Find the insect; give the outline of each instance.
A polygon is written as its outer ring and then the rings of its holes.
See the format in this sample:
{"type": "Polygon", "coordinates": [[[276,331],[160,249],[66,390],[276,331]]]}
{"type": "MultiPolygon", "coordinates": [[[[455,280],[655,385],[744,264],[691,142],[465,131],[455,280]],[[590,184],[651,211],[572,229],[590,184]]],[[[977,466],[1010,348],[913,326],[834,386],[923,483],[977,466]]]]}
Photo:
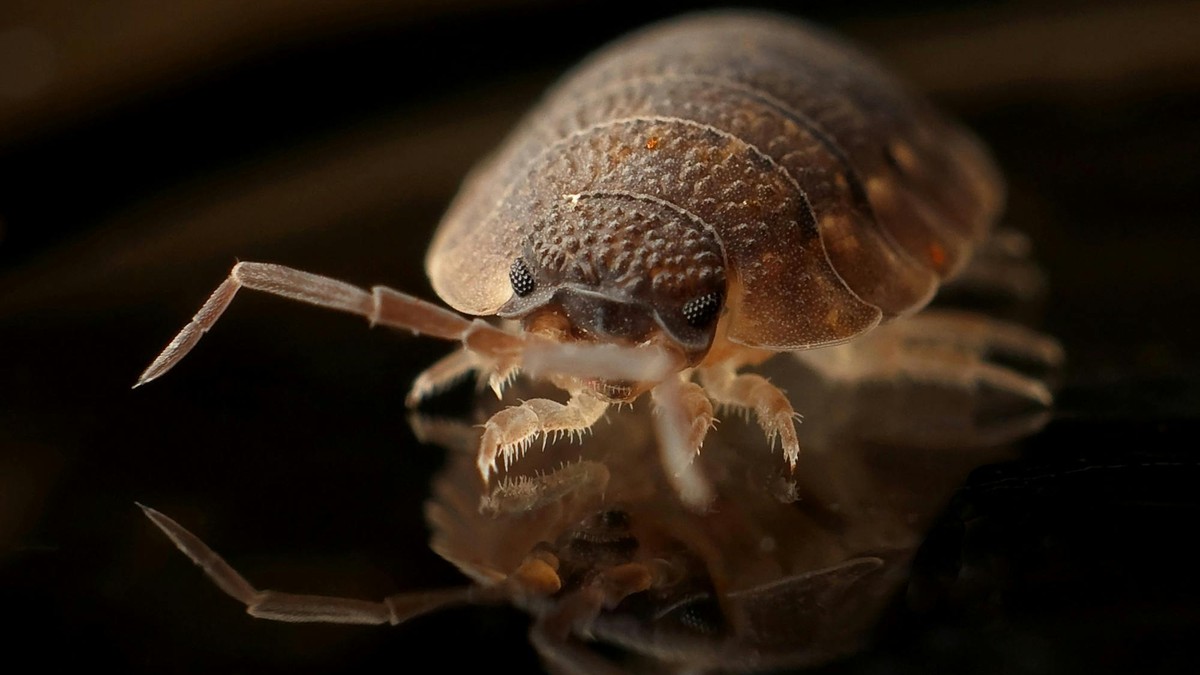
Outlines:
{"type": "MultiPolygon", "coordinates": [[[[274,264],[239,262],[195,316],[139,378],[139,385],[161,376],[189,352],[243,287],[359,315],[377,324],[460,342],[461,347],[417,376],[407,402],[414,404],[473,371],[498,392],[519,370],[547,380],[569,394],[566,403],[539,397],[502,410],[487,421],[476,465],[484,478],[517,459],[539,438],[584,435],[609,408],[651,394],[663,460],[683,500],[700,507],[713,493],[692,463],[714,421],[714,406],[750,412],[793,469],[800,453],[795,412],[784,393],[760,375],[742,371],[778,354],[842,344],[925,307],[941,283],[955,275],[988,234],[1002,207],[1003,183],[987,152],[970,133],[942,116],[853,47],[801,21],[761,12],[695,14],[646,28],[596,53],[554,87],[493,156],[470,174],[436,232],[424,262],[435,292],[456,312],[383,286],[371,290],[274,264]]],[[[1035,383],[1003,378],[992,383],[1044,401],[1049,396],[1035,383]]],[[[989,372],[960,375],[972,383],[989,372]]]]}

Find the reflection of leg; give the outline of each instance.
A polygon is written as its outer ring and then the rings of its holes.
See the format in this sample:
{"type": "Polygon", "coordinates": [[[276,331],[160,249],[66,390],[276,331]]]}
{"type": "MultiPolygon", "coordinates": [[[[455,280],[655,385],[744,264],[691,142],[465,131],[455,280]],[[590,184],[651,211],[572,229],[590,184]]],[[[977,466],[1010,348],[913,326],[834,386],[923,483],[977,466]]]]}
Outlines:
{"type": "Polygon", "coordinates": [[[713,420],[713,409],[706,393],[699,385],[672,376],[650,391],[655,404],[656,424],[662,462],[667,478],[674,486],[682,501],[690,507],[700,509],[707,507],[713,498],[712,488],[693,461],[698,453],[713,420]]]}
{"type": "Polygon", "coordinates": [[[540,616],[531,631],[531,640],[541,656],[555,672],[597,675],[612,673],[618,675],[629,671],[617,667],[597,652],[584,646],[578,638],[590,639],[591,624],[603,609],[611,610],[627,597],[664,583],[668,572],[667,567],[661,560],[649,564],[629,563],[600,570],[588,584],[558,600],[553,608],[540,616]]]}
{"type": "Polygon", "coordinates": [[[1043,382],[1004,365],[987,361],[990,356],[1021,362],[1045,369],[1059,366],[1063,359],[1062,348],[1052,339],[1019,326],[968,313],[943,310],[929,310],[910,318],[900,319],[846,345],[796,353],[798,357],[828,379],[851,383],[894,380],[925,382],[971,389],[983,385],[1047,405],[1053,397],[1043,382]]]}
{"type": "Polygon", "coordinates": [[[582,497],[602,497],[611,477],[608,467],[600,463],[586,460],[581,460],[563,466],[554,471],[534,476],[521,475],[514,478],[501,479],[493,490],[480,500],[480,512],[492,515],[521,513],[536,510],[561,501],[569,496],[582,497]]]}
{"type": "Polygon", "coordinates": [[[793,470],[799,457],[799,446],[795,426],[797,415],[783,392],[761,376],[754,374],[739,374],[731,367],[714,366],[700,371],[700,378],[709,396],[720,405],[753,411],[772,448],[777,438],[781,441],[785,458],[793,470]]]}
{"type": "Polygon", "coordinates": [[[581,641],[577,634],[586,631],[586,627],[598,614],[603,601],[602,593],[592,588],[584,588],[559,601],[553,610],[539,617],[530,630],[530,640],[537,652],[551,672],[573,675],[621,675],[629,671],[619,667],[581,641]]]}
{"type": "Polygon", "coordinates": [[[563,434],[580,437],[596,423],[607,408],[608,404],[595,396],[585,392],[574,395],[566,405],[547,399],[530,399],[517,406],[505,409],[492,416],[486,424],[480,444],[477,465],[485,481],[496,467],[497,459],[502,455],[505,469],[522,455],[540,434],[544,439],[553,433],[556,438],[563,434]]]}
{"type": "Polygon", "coordinates": [[[393,595],[377,602],[348,598],[283,593],[270,590],[257,590],[225,561],[198,538],[171,519],[153,509],[142,506],[144,513],[224,592],[246,605],[248,613],[254,617],[280,621],[361,624],[398,624],[411,618],[443,607],[484,601],[487,592],[474,587],[393,595]]]}

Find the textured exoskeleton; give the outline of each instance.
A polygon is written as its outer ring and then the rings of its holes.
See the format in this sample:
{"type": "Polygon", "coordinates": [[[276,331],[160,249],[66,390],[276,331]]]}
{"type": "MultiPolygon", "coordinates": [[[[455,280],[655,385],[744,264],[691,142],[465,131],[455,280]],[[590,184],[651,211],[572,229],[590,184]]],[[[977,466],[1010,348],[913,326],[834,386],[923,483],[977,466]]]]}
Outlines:
{"type": "MultiPolygon", "coordinates": [[[[655,400],[662,457],[685,501],[701,507],[713,496],[704,478],[690,467],[713,421],[714,406],[752,411],[772,444],[778,440],[793,468],[799,454],[793,407],[781,391],[759,375],[738,372],[779,352],[814,350],[854,340],[882,324],[903,319],[927,304],[941,283],[961,270],[999,217],[1004,188],[992,160],[971,134],[935,111],[855,48],[805,23],[768,13],[697,14],[647,28],[598,52],[565,77],[526,118],[502,147],[470,175],[434,237],[425,262],[435,291],[456,311],[517,321],[519,332],[468,319],[382,286],[369,291],[274,264],[240,263],[192,322],[142,376],[143,382],[163,374],[189,350],[243,286],[358,314],[378,323],[456,340],[464,347],[425,371],[414,384],[410,404],[473,370],[497,390],[520,368],[546,379],[571,394],[567,404],[536,398],[499,412],[487,424],[476,463],[484,476],[516,459],[539,437],[584,434],[612,403],[630,402],[649,390],[655,400]]],[[[986,382],[1046,403],[1050,396],[1041,384],[997,369],[929,370],[943,380],[968,385],[986,382]]],[[[888,376],[920,369],[885,349],[887,367],[829,368],[829,373],[888,376]]],[[[1045,362],[1058,358],[1056,346],[1012,335],[996,338],[1045,362]]],[[[966,321],[943,324],[940,329],[971,328],[966,321]]]]}

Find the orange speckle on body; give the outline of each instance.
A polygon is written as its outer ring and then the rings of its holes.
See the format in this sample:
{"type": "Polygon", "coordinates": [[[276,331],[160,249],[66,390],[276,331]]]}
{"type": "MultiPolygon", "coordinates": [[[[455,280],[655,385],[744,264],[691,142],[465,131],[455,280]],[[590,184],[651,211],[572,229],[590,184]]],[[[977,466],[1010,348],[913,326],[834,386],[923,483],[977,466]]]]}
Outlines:
{"type": "Polygon", "coordinates": [[[944,266],[946,261],[946,254],[944,248],[940,245],[936,243],[930,243],[928,252],[930,259],[936,267],[941,270],[944,266]]]}
{"type": "Polygon", "coordinates": [[[659,142],[659,137],[651,137],[646,140],[645,146],[647,150],[654,150],[658,146],[659,142]]]}
{"type": "Polygon", "coordinates": [[[627,145],[620,145],[609,152],[610,168],[614,168],[618,165],[626,160],[634,151],[632,147],[627,145]]]}

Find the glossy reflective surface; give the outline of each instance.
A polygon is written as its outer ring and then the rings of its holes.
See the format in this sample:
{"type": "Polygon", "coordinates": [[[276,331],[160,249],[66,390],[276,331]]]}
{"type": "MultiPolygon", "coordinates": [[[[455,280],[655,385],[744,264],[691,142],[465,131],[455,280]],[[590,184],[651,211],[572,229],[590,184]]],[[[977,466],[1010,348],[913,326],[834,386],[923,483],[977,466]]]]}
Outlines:
{"type": "MultiPolygon", "coordinates": [[[[593,672],[620,664],[650,669],[654,660],[682,669],[796,667],[823,663],[863,644],[884,609],[908,580],[908,565],[932,521],[973,468],[1011,456],[1013,450],[996,442],[1035,431],[1047,414],[1012,395],[1001,396],[1023,412],[989,420],[1005,407],[977,393],[901,381],[862,387],[832,386],[792,359],[777,359],[763,369],[806,413],[800,432],[804,453],[795,474],[759,441],[757,426],[727,414],[696,460],[718,495],[710,510],[700,514],[681,505],[661,467],[650,411],[645,406],[613,416],[580,445],[561,440],[520,460],[501,484],[484,487],[472,462],[478,432],[465,425],[415,419],[417,430],[456,448],[446,469],[436,478],[427,511],[434,550],[484,587],[508,587],[511,601],[537,616],[533,638],[544,658],[567,671],[593,672]],[[523,581],[534,558],[551,561],[558,581],[551,593],[540,576],[523,581]],[[587,648],[590,641],[621,645],[626,653],[608,663],[587,648]],[[587,608],[589,594],[601,594],[605,606],[587,608]]],[[[531,393],[518,387],[518,400],[531,393]]]]}
{"type": "MultiPolygon", "coordinates": [[[[13,619],[10,651],[50,635],[63,649],[36,654],[42,663],[146,671],[358,672],[400,668],[418,651],[436,655],[446,669],[506,663],[527,671],[539,668],[525,612],[503,606],[448,610],[394,629],[274,624],[250,619],[174,550],[132,504],[147,502],[186,524],[260,586],[365,597],[464,583],[463,574],[432,551],[423,511],[446,451],[415,441],[401,404],[409,382],[444,346],[364,328],[358,321],[265,298],[241,297],[199,353],[152,389],[128,391],[134,377],[237,258],[282,262],[365,284],[383,282],[431,298],[419,262],[432,228],[465,169],[491,146],[561,65],[646,17],[644,3],[618,20],[587,5],[571,10],[537,9],[554,22],[588,27],[567,37],[498,10],[451,17],[395,11],[381,18],[293,22],[286,44],[242,38],[199,44],[178,36],[223,34],[183,30],[167,43],[192,50],[173,60],[137,52],[145,71],[102,68],[131,77],[125,88],[79,72],[70,50],[55,52],[61,79],[79,93],[5,123],[0,172],[0,596],[13,619]],[[432,66],[431,50],[467,35],[466,57],[432,66]],[[427,64],[397,87],[397,63],[427,64]]],[[[965,478],[941,478],[925,535],[892,521],[893,542],[907,538],[919,548],[861,651],[818,672],[1194,672],[1200,590],[1188,562],[1200,474],[1193,449],[1200,401],[1194,270],[1198,87],[1185,3],[1073,6],[1049,16],[1033,5],[984,3],[926,16],[847,16],[817,2],[817,17],[852,33],[958,113],[994,147],[1011,185],[1008,222],[1029,234],[1050,283],[1044,301],[1018,317],[1061,339],[1069,356],[1052,419],[1005,457],[989,457],[965,478]]],[[[809,433],[826,420],[856,436],[878,420],[811,413],[821,405],[797,400],[809,433]]],[[[470,392],[457,389],[424,412],[458,419],[472,406],[470,392]]],[[[808,568],[864,555],[869,546],[838,548],[824,541],[808,568]]],[[[883,464],[847,452],[858,485],[878,483],[883,464]]],[[[45,15],[11,20],[38,27],[54,44],[54,26],[95,26],[45,15]]],[[[133,51],[149,44],[121,31],[106,31],[133,51]]],[[[756,588],[745,572],[726,577],[756,588]]],[[[892,411],[919,399],[887,400],[892,411]]],[[[224,21],[230,31],[261,24],[224,21]]],[[[860,524],[864,542],[882,537],[860,524]]]]}

